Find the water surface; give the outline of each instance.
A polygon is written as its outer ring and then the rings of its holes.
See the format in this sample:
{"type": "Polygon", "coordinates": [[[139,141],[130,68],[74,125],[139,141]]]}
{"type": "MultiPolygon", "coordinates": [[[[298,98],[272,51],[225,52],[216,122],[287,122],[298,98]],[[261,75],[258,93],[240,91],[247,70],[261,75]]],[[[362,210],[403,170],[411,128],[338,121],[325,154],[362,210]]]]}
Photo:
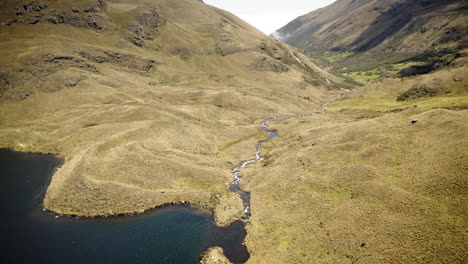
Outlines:
{"type": "Polygon", "coordinates": [[[84,218],[58,217],[51,213],[42,211],[42,200],[55,168],[61,165],[62,161],[58,158],[51,155],[15,152],[10,150],[0,149],[0,208],[2,215],[0,226],[2,263],[71,263],[111,263],[115,264],[146,263],[198,263],[199,255],[209,247],[218,246],[223,248],[226,256],[235,263],[244,263],[250,255],[242,243],[246,234],[243,222],[237,221],[228,228],[221,228],[215,225],[211,212],[187,206],[170,206],[156,209],[141,215],[104,218],[84,218]]]}

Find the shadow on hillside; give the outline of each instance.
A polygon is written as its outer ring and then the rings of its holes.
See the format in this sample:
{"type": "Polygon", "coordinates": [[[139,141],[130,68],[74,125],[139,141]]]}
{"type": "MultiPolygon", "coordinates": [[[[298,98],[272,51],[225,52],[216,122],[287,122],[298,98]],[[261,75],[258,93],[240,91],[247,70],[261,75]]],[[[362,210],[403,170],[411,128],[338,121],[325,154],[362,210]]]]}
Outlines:
{"type": "MultiPolygon", "coordinates": [[[[381,13],[381,14],[351,45],[355,51],[360,52],[367,51],[379,45],[387,39],[397,33],[409,23],[411,22],[416,26],[408,27],[408,34],[413,32],[416,30],[424,30],[416,25],[424,24],[424,21],[411,21],[416,15],[421,19],[425,19],[425,14],[427,14],[434,11],[443,9],[454,3],[453,1],[439,0],[424,0],[422,1],[407,1],[394,4],[390,10],[381,13]]],[[[464,4],[462,7],[453,11],[460,11],[467,8],[468,4],[464,4]]]]}

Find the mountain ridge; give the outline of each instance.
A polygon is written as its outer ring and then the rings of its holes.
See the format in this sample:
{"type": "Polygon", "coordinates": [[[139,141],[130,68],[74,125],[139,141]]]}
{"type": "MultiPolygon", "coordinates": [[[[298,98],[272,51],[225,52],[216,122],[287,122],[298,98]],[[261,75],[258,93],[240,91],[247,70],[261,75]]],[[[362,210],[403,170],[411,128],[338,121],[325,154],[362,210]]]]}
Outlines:
{"type": "Polygon", "coordinates": [[[420,52],[432,48],[451,48],[462,49],[467,47],[466,11],[468,7],[468,3],[444,1],[440,0],[434,1],[377,0],[340,0],[328,6],[299,17],[272,34],[284,42],[306,51],[350,51],[363,52],[377,49],[382,51],[387,50],[394,52],[420,52]]]}

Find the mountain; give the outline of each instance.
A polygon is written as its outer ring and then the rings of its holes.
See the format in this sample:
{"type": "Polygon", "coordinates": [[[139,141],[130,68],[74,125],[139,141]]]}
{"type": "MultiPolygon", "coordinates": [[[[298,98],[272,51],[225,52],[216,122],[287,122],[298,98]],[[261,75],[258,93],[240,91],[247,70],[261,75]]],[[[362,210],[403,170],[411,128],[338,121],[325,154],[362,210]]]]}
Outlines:
{"type": "Polygon", "coordinates": [[[0,139],[0,146],[19,150],[59,154],[64,157],[65,163],[53,177],[43,205],[56,213],[89,216],[140,212],[163,204],[186,201],[216,209],[218,220],[226,223],[241,216],[242,208],[239,198],[228,190],[228,184],[233,180],[230,171],[240,160],[250,158],[255,146],[247,144],[263,137],[257,126],[259,119],[278,114],[300,113],[314,109],[331,94],[328,90],[340,85],[343,80],[323,70],[293,48],[275,41],[233,15],[195,0],[79,0],[21,1],[8,0],[0,2],[0,139]],[[222,220],[217,212],[226,212],[229,216],[222,220]]]}
{"type": "MultiPolygon", "coordinates": [[[[274,37],[299,49],[317,62],[326,67],[364,84],[389,77],[394,78],[400,78],[417,76],[448,68],[460,68],[466,65],[468,46],[468,3],[464,1],[440,1],[382,0],[339,0],[328,6],[311,12],[292,21],[274,33],[274,37]]],[[[453,89],[434,84],[436,90],[427,93],[441,94],[453,91],[467,91],[465,86],[454,84],[453,89]]]]}
{"type": "Polygon", "coordinates": [[[467,1],[445,1],[441,0],[429,1],[395,0],[339,0],[326,7],[309,13],[294,20],[274,33],[274,36],[284,42],[306,51],[349,51],[356,52],[377,51],[408,52],[422,52],[429,49],[462,49],[468,47],[468,29],[467,25],[468,19],[467,15],[468,5],[467,1]]]}
{"type": "MultiPolygon", "coordinates": [[[[464,46],[466,34],[448,33],[447,42],[441,41],[442,32],[457,25],[462,28],[464,1],[338,1],[333,5],[310,14],[314,21],[307,23],[308,14],[288,27],[292,37],[305,38],[293,47],[274,40],[233,15],[197,0],[2,0],[0,4],[0,147],[60,155],[65,162],[53,175],[44,200],[44,207],[59,214],[83,216],[102,216],[139,213],[165,204],[188,203],[212,209],[217,223],[224,226],[241,217],[244,209],[239,196],[229,191],[233,169],[239,162],[255,158],[257,142],[263,141],[261,153],[264,159],[240,169],[240,187],[251,194],[251,218],[245,226],[247,231],[245,242],[250,254],[249,263],[466,263],[466,194],[468,91],[468,49],[464,46]],[[260,123],[270,117],[269,128],[278,132],[278,136],[269,141],[260,123]],[[414,21],[428,26],[425,32],[405,33],[406,28],[418,28],[414,21]],[[311,35],[291,34],[299,29],[312,32],[313,38],[306,42],[311,35]],[[412,16],[400,16],[403,5],[412,16]],[[416,38],[428,36],[428,43],[416,38]]],[[[213,249],[210,254],[221,255],[222,249],[213,249]]]]}

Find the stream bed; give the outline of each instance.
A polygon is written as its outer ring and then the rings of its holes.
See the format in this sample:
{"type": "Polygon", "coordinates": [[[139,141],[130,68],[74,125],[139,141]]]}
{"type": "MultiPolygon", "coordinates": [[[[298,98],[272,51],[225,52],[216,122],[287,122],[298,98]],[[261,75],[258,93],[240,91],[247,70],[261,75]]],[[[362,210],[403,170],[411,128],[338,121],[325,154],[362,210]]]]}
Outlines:
{"type": "Polygon", "coordinates": [[[341,95],[342,97],[342,92],[339,92],[327,102],[320,108],[320,112],[315,112],[307,114],[299,115],[281,115],[264,119],[260,123],[261,127],[261,131],[269,134],[268,138],[260,141],[256,145],[255,158],[239,162],[232,170],[231,173],[233,177],[233,180],[229,186],[229,190],[238,194],[242,200],[244,209],[244,214],[242,218],[243,222],[247,223],[252,215],[251,212],[250,202],[251,196],[249,192],[242,190],[240,182],[241,178],[240,174],[240,170],[250,164],[262,161],[264,158],[261,153],[263,144],[264,144],[273,139],[279,137],[279,131],[270,129],[269,123],[277,121],[279,122],[284,121],[291,119],[301,119],[317,115],[326,113],[326,108],[329,104],[335,102],[341,95]]]}

